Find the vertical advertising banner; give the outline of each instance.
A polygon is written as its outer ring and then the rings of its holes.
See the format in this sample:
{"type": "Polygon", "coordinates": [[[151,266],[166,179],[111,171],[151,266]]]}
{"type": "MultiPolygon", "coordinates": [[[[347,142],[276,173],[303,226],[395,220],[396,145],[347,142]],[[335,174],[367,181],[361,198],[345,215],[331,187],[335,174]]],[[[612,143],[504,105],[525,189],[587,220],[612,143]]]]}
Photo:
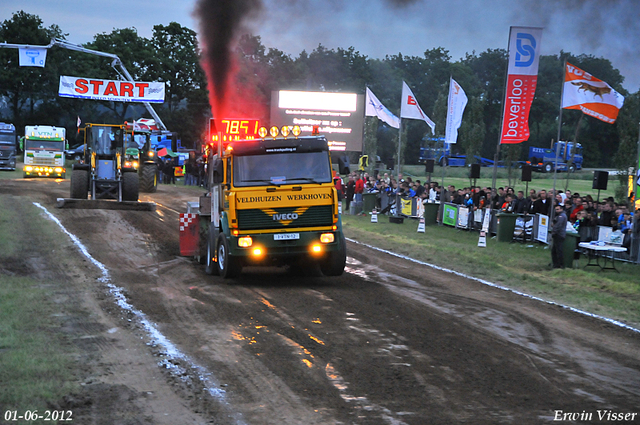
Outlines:
{"type": "Polygon", "coordinates": [[[639,142],[638,153],[639,158],[638,162],[638,166],[636,170],[636,177],[635,196],[635,206],[636,210],[640,208],[640,144],[639,142]]]}
{"type": "Polygon", "coordinates": [[[445,135],[445,143],[453,144],[457,142],[458,130],[460,128],[464,111],[468,101],[468,99],[464,91],[456,81],[450,78],[450,87],[448,101],[448,108],[445,135]]]}
{"type": "Polygon", "coordinates": [[[535,93],[539,63],[542,28],[522,27],[511,27],[509,41],[509,55],[508,70],[500,144],[517,144],[529,139],[529,129],[528,120],[530,109],[535,93]]]}

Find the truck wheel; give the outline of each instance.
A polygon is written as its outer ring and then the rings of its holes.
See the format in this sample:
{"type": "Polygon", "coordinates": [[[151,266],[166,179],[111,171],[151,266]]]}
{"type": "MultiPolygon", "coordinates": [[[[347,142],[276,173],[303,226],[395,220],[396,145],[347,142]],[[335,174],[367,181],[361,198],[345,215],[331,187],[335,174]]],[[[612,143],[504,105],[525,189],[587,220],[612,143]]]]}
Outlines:
{"type": "Polygon", "coordinates": [[[70,184],[71,190],[70,197],[74,199],[88,199],[89,183],[89,174],[87,170],[73,170],[71,176],[71,180],[70,184]]]}
{"type": "Polygon", "coordinates": [[[230,254],[229,244],[227,238],[222,234],[218,237],[217,250],[217,263],[219,275],[224,278],[232,278],[238,276],[242,269],[239,259],[231,255],[230,254]]]}
{"type": "Polygon", "coordinates": [[[140,191],[148,193],[155,193],[157,190],[157,166],[154,164],[143,164],[140,175],[140,191]]]}
{"type": "Polygon", "coordinates": [[[320,264],[320,268],[322,272],[325,276],[339,276],[343,274],[346,263],[346,241],[343,233],[339,240],[340,246],[338,250],[330,252],[324,260],[320,264]]]}
{"type": "Polygon", "coordinates": [[[139,195],[139,178],[137,173],[131,172],[127,172],[122,174],[122,192],[123,190],[122,197],[123,201],[138,201],[139,195]]]}
{"type": "Polygon", "coordinates": [[[213,238],[212,228],[210,227],[208,234],[206,247],[205,268],[205,273],[209,275],[219,275],[218,267],[217,263],[214,259],[215,251],[216,247],[215,242],[216,242],[213,238]]]}
{"type": "Polygon", "coordinates": [[[550,173],[554,171],[554,167],[552,163],[545,163],[543,169],[545,173],[550,173]]]}

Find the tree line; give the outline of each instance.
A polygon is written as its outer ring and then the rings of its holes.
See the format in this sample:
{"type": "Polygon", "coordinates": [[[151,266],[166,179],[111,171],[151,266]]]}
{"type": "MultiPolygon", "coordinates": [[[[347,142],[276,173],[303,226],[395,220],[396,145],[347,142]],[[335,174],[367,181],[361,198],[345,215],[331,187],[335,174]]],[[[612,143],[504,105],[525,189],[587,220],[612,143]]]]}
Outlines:
{"type": "MultiPolygon", "coordinates": [[[[399,115],[402,80],[410,86],[422,108],[436,123],[436,138],[444,135],[449,78],[455,79],[465,91],[469,100],[454,150],[459,154],[476,155],[493,158],[497,145],[502,112],[508,51],[499,48],[469,53],[455,61],[444,47],[425,50],[423,56],[388,55],[383,58],[368,58],[353,47],[329,49],[321,44],[311,52],[303,51],[294,57],[276,48],[266,48],[258,35],[241,36],[235,50],[238,65],[236,77],[239,89],[251,87],[252,101],[263,105],[262,110],[268,112],[271,92],[278,90],[320,90],[363,94],[367,85],[391,111],[399,115]]],[[[529,118],[531,138],[522,144],[501,146],[501,156],[506,159],[525,159],[529,146],[550,147],[557,135],[560,98],[564,75],[563,64],[565,60],[606,82],[626,98],[616,124],[608,124],[591,117],[580,119],[581,111],[563,110],[561,140],[577,140],[584,148],[584,167],[615,167],[621,169],[637,165],[638,124],[640,120],[640,91],[631,94],[622,87],[624,78],[608,59],[562,51],[555,55],[547,55],[540,58],[537,88],[529,118]]],[[[197,33],[172,21],[167,25],[155,25],[150,39],[138,35],[135,28],[125,28],[95,35],[93,41],[82,45],[87,48],[118,55],[136,81],[164,81],[166,85],[166,102],[155,109],[168,128],[180,134],[183,146],[194,147],[205,137],[211,112],[205,75],[201,67],[197,33]]],[[[59,125],[73,131],[78,116],[83,122],[114,123],[149,115],[142,105],[120,102],[90,101],[57,97],[59,75],[84,76],[118,80],[117,73],[106,58],[54,47],[48,51],[46,68],[19,67],[16,49],[0,49],[0,95],[4,101],[0,119],[14,123],[18,129],[30,124],[59,125]]],[[[0,42],[46,46],[52,38],[64,39],[67,35],[56,24],[46,28],[38,16],[19,11],[0,25],[0,42]]],[[[405,119],[406,142],[402,154],[404,163],[416,163],[420,146],[431,144],[431,132],[425,122],[405,119]]],[[[366,123],[367,132],[375,134],[375,142],[365,144],[384,160],[390,160],[396,155],[398,131],[382,123],[366,123]]],[[[267,123],[269,116],[258,116],[262,121],[267,123]]]]}

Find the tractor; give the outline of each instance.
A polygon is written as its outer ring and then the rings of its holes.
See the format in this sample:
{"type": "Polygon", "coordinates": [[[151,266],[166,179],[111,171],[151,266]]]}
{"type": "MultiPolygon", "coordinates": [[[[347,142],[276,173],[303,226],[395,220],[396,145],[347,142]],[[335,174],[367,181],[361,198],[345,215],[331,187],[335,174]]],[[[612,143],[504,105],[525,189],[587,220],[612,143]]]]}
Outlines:
{"type": "Polygon", "coordinates": [[[90,192],[92,200],[103,199],[114,199],[119,202],[126,201],[138,201],[139,187],[139,178],[137,170],[132,164],[125,161],[126,152],[125,139],[126,125],[87,124],[84,128],[85,151],[84,156],[84,163],[77,163],[73,164],[71,179],[71,199],[87,199],[90,192]]]}
{"type": "Polygon", "coordinates": [[[151,146],[151,129],[147,126],[138,122],[130,123],[125,122],[125,166],[132,166],[137,169],[139,178],[139,187],[141,192],[155,193],[157,190],[157,165],[155,162],[155,153],[151,146]]]}

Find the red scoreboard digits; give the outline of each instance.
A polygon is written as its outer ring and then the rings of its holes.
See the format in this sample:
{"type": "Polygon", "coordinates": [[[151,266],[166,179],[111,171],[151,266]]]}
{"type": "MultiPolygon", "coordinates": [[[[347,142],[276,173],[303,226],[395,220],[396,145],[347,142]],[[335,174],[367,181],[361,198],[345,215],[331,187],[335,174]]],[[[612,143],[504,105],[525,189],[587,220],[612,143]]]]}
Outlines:
{"type": "Polygon", "coordinates": [[[210,141],[217,141],[218,136],[218,132],[212,129],[217,129],[221,135],[223,143],[237,140],[247,140],[256,139],[258,136],[259,120],[255,119],[223,119],[219,121],[218,129],[214,123],[215,119],[210,119],[211,137],[210,141]]]}

